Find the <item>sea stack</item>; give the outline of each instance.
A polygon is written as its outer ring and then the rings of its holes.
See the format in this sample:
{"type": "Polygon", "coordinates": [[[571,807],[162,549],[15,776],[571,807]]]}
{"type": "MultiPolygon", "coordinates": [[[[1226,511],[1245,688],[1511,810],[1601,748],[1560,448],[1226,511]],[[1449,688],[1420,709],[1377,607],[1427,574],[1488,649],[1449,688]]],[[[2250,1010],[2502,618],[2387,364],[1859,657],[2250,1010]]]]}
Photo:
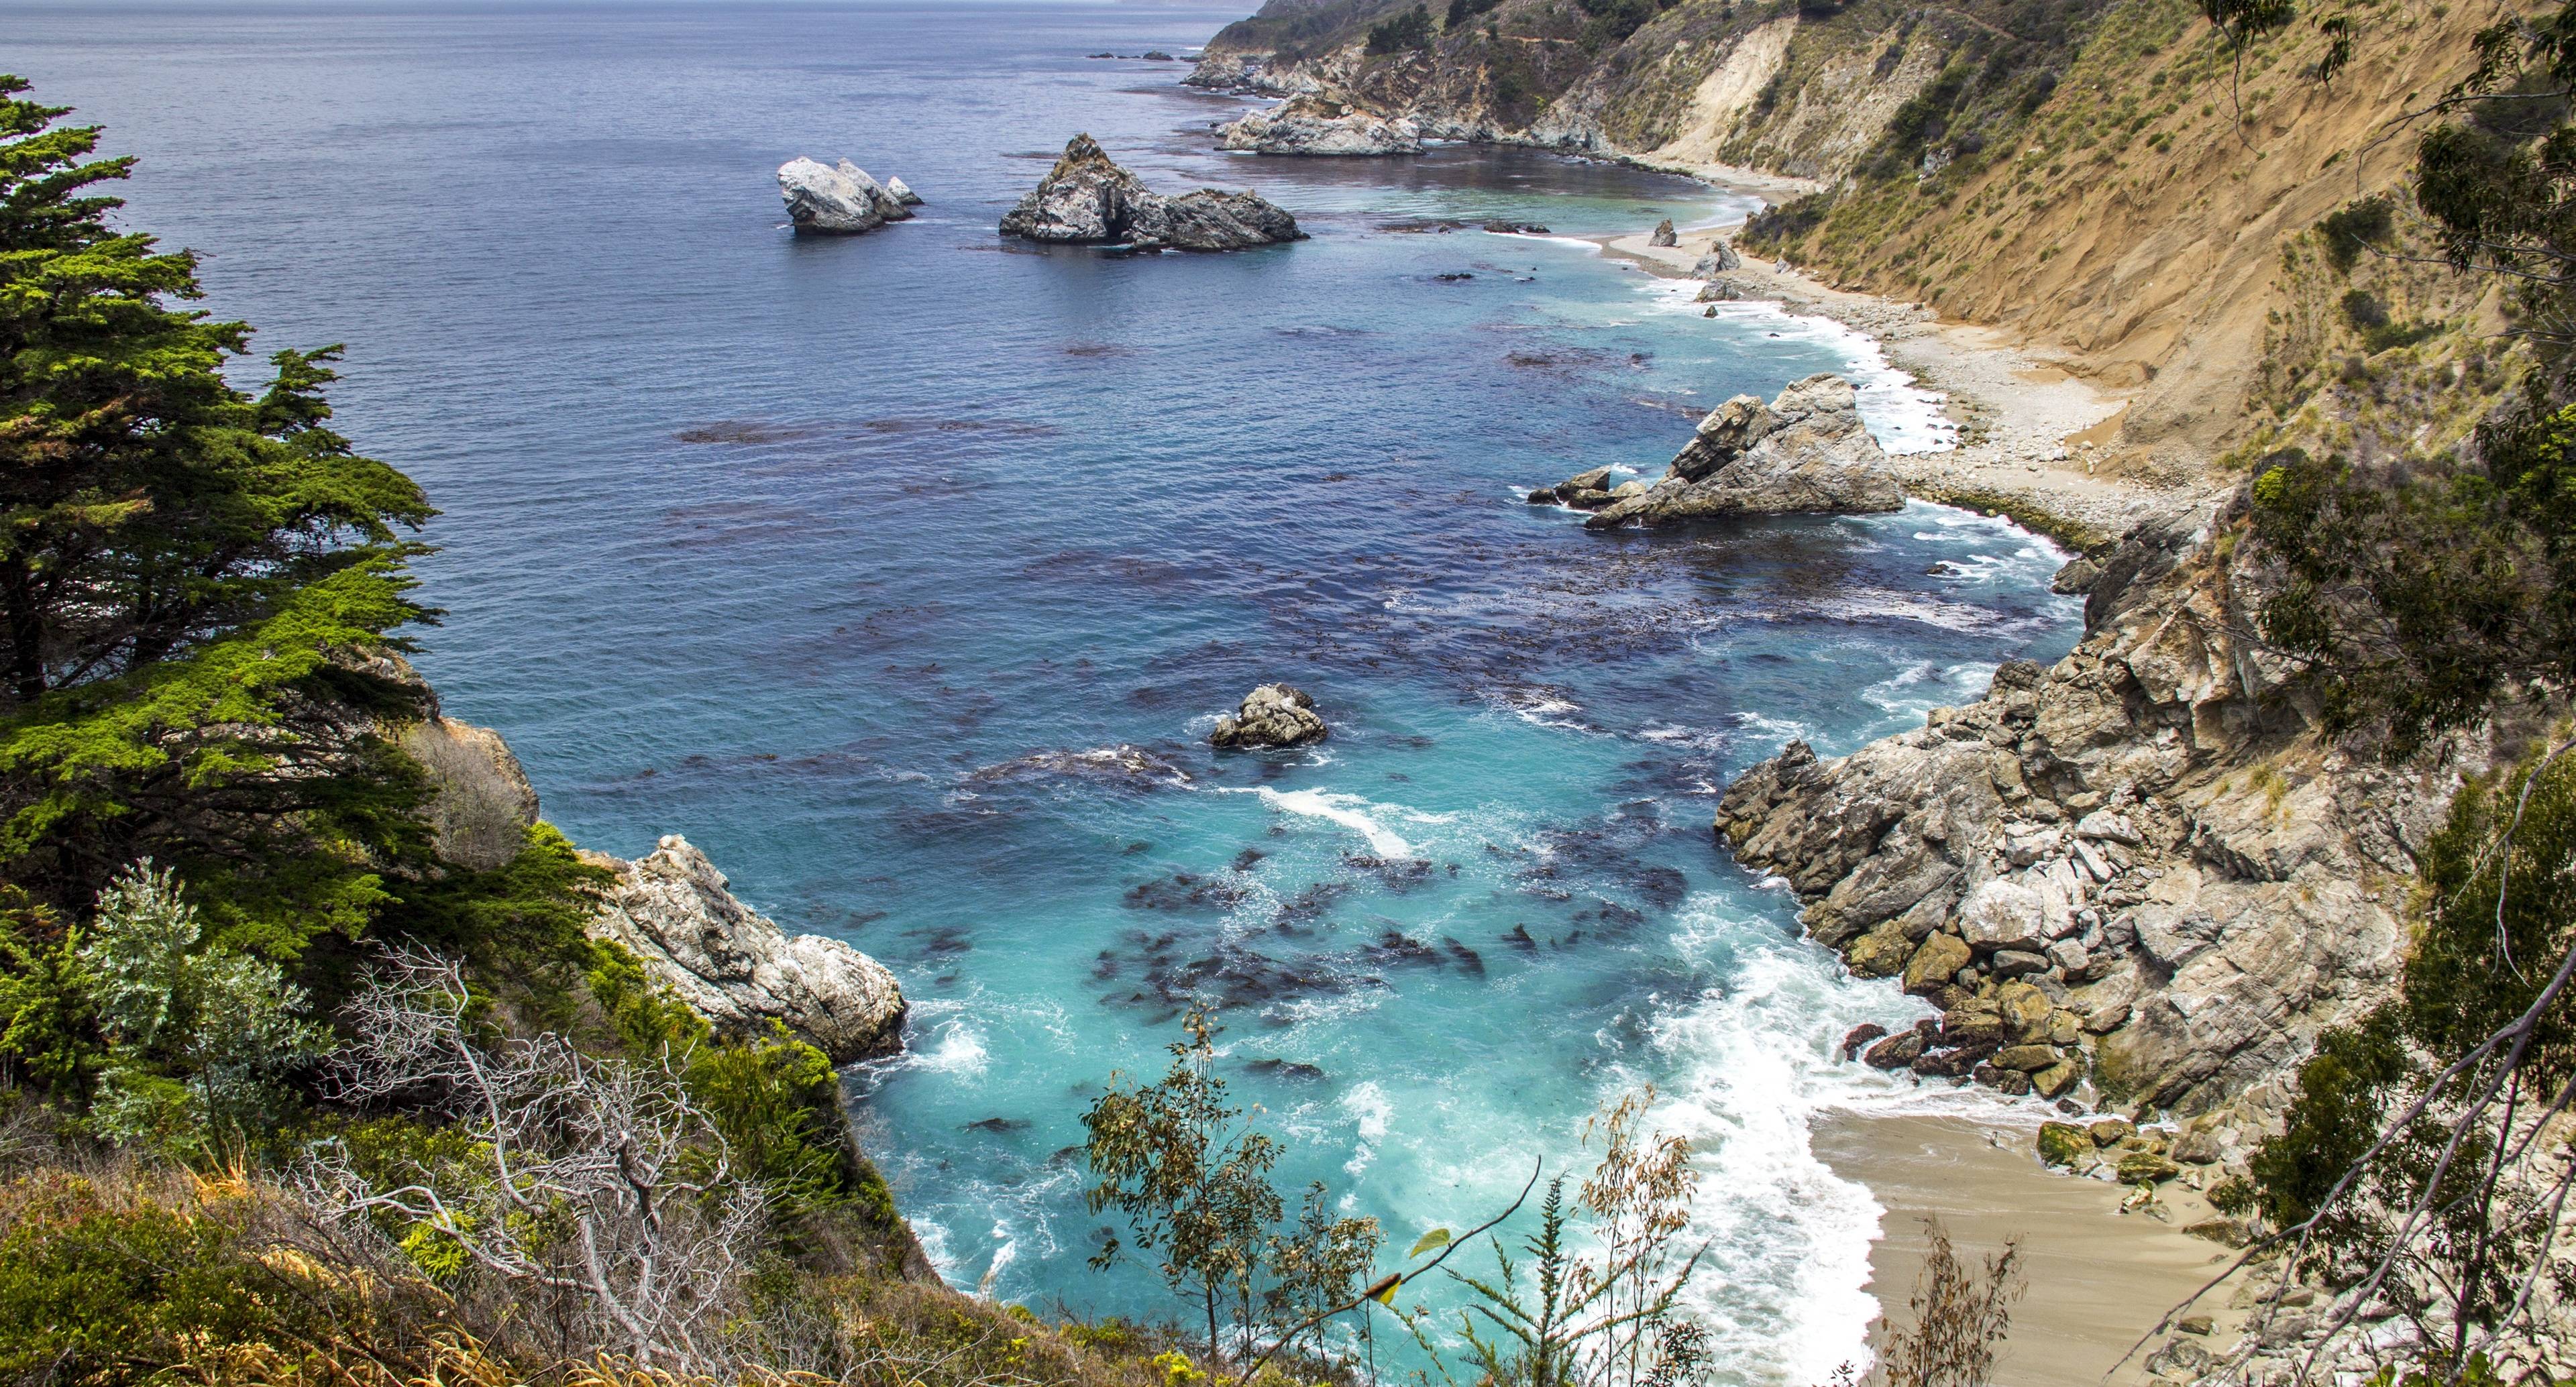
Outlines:
{"type": "Polygon", "coordinates": [[[884,186],[845,157],[835,167],[801,156],[779,167],[777,178],[788,213],[798,233],[849,234],[869,232],[889,222],[911,218],[910,205],[920,202],[898,179],[884,186]]]}
{"type": "Polygon", "coordinates": [[[1312,698],[1300,689],[1284,684],[1268,684],[1255,688],[1243,698],[1235,715],[1222,718],[1210,735],[1210,744],[1222,748],[1294,747],[1325,739],[1329,731],[1323,719],[1315,712],[1312,698]]]}
{"type": "Polygon", "coordinates": [[[1000,220],[1001,234],[1046,242],[1124,245],[1135,249],[1234,250],[1306,238],[1291,214],[1251,193],[1204,189],[1174,198],[1148,190],[1134,174],[1113,162],[1088,134],[1078,134],[1040,184],[1000,220]]]}
{"type": "Polygon", "coordinates": [[[1859,418],[1855,386],[1839,375],[1822,372],[1785,387],[1768,405],[1752,394],[1734,397],[1709,413],[1659,481],[1608,500],[1586,521],[1587,528],[1609,529],[1630,523],[1653,525],[1733,515],[1848,514],[1901,510],[1905,499],[1882,450],[1859,418]]]}

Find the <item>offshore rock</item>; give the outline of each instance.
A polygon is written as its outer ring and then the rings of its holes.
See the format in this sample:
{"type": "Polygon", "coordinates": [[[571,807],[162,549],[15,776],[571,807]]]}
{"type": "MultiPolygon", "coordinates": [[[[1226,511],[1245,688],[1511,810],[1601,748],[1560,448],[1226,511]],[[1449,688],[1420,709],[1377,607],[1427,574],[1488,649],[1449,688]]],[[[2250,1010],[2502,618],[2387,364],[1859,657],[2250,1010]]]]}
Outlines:
{"type": "Polygon", "coordinates": [[[1255,688],[1242,699],[1237,714],[1221,719],[1209,736],[1211,745],[1222,748],[1294,747],[1325,739],[1329,731],[1323,719],[1315,712],[1311,696],[1287,684],[1269,684],[1255,688]]]}
{"type": "Polygon", "coordinates": [[[798,233],[855,234],[875,230],[889,221],[908,219],[912,214],[905,202],[910,190],[898,195],[845,158],[835,168],[801,156],[781,166],[776,176],[790,217],[798,233]]]}
{"type": "Polygon", "coordinates": [[[886,191],[895,197],[898,202],[907,207],[923,205],[923,199],[905,184],[901,177],[890,177],[885,182],[886,191]]]}
{"type": "Polygon", "coordinates": [[[1335,156],[1379,156],[1421,153],[1423,144],[1419,125],[1407,118],[1382,119],[1349,104],[1320,94],[1301,94],[1272,109],[1253,112],[1219,127],[1219,148],[1275,155],[1335,156]]]}
{"type": "Polygon", "coordinates": [[[1733,515],[1850,514],[1901,510],[1905,499],[1883,452],[1858,417],[1856,389],[1847,379],[1830,373],[1812,376],[1788,386],[1767,405],[1751,394],[1735,397],[1708,414],[1662,478],[1646,491],[1604,508],[1585,523],[1589,529],[1611,529],[1631,522],[1652,525],[1733,515]]]}
{"type": "Polygon", "coordinates": [[[897,1052],[907,1005],[895,978],[883,966],[843,942],[815,935],[788,937],[776,924],[742,903],[705,855],[679,835],[669,835],[646,857],[634,863],[587,852],[583,858],[617,873],[600,912],[588,928],[592,937],[622,944],[639,958],[652,976],[729,1034],[758,1034],[774,1019],[817,1047],[836,1065],[897,1052]]]}
{"type": "Polygon", "coordinates": [[[1003,235],[1047,242],[1121,244],[1140,249],[1230,250],[1304,239],[1291,214],[1249,192],[1228,193],[1208,188],[1173,198],[1150,191],[1129,171],[1113,162],[1089,135],[1077,135],[1039,185],[1001,219],[1003,235]]]}
{"type": "MultiPolygon", "coordinates": [[[[1801,897],[1808,933],[1842,951],[1892,926],[1925,938],[1905,975],[1907,990],[1946,999],[1945,1035],[2054,1047],[2117,1101],[2224,1117],[2213,1139],[2234,1148],[2283,1109],[2316,1036],[2389,995],[2405,938],[2400,917],[2419,854],[2459,781],[2492,759],[2486,733],[2464,737],[2397,768],[2323,738],[2277,657],[2238,636],[2269,587],[2248,546],[2218,542],[2239,519],[2235,510],[2142,524],[2105,557],[2087,599],[2088,634],[2054,667],[2007,663],[1980,702],[1930,712],[1925,726],[1826,761],[1798,742],[1743,774],[1721,798],[1715,828],[1744,866],[1784,877],[1801,897]],[[2028,971],[1997,986],[1997,971],[2028,971]]],[[[2072,1085],[2075,1071],[2051,1065],[2033,1075],[2072,1085]]]]}

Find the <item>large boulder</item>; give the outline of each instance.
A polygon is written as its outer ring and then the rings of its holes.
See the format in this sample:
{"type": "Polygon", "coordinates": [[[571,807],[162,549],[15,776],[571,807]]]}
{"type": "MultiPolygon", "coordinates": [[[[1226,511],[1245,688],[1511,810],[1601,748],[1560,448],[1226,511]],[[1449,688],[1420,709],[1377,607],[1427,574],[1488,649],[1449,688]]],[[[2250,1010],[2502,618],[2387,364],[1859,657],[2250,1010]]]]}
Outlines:
{"type": "Polygon", "coordinates": [[[774,1019],[821,1050],[836,1065],[896,1052],[907,1007],[895,977],[884,967],[842,941],[815,935],[787,936],[778,925],[741,902],[705,855],[679,835],[667,835],[652,854],[633,863],[590,853],[584,859],[615,871],[616,879],[589,930],[592,937],[620,943],[638,957],[652,976],[727,1033],[757,1034],[774,1019]]]}
{"type": "Polygon", "coordinates": [[[1694,263],[1692,278],[1709,279],[1716,275],[1741,268],[1742,264],[1741,256],[1729,242],[1722,239],[1712,243],[1711,248],[1694,263]]]}
{"type": "Polygon", "coordinates": [[[1272,109],[1252,112],[1219,128],[1219,148],[1273,155],[1336,156],[1377,156],[1419,153],[1424,148],[1419,125],[1407,118],[1384,119],[1322,94],[1301,94],[1272,109]]]}
{"type": "Polygon", "coordinates": [[[776,175],[790,219],[799,233],[856,234],[874,230],[890,221],[909,219],[912,215],[907,202],[919,202],[897,179],[892,187],[882,185],[845,157],[835,167],[801,156],[781,166],[776,175]]]}
{"type": "Polygon", "coordinates": [[[1266,684],[1251,691],[1241,701],[1236,715],[1221,718],[1209,738],[1212,745],[1222,748],[1292,747],[1322,740],[1329,734],[1324,720],[1314,710],[1313,699],[1303,691],[1285,684],[1266,684]]]}
{"type": "Polygon", "coordinates": [[[1858,416],[1856,387],[1839,375],[1817,374],[1790,385],[1767,404],[1750,394],[1733,398],[1709,413],[1663,477],[1644,492],[1603,508],[1586,521],[1587,528],[1611,529],[1632,523],[1652,525],[1736,515],[1845,514],[1891,511],[1902,508],[1905,499],[1883,452],[1858,416]]]}
{"type": "Polygon", "coordinates": [[[1121,244],[1137,249],[1231,250],[1304,239],[1292,215],[1251,193],[1204,189],[1174,198],[1150,191],[1131,172],[1113,162],[1089,135],[1076,135],[1047,176],[1000,221],[1003,235],[1047,242],[1121,244]]]}

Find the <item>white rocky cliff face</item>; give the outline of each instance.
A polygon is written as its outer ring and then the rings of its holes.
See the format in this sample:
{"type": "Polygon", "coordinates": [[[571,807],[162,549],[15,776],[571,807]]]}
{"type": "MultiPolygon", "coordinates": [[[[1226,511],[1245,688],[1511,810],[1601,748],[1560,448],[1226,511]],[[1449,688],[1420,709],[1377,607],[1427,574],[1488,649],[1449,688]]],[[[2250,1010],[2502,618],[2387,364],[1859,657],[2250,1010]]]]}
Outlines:
{"type": "MultiPolygon", "coordinates": [[[[612,870],[617,878],[587,932],[632,950],[653,977],[729,1033],[758,1033],[774,1018],[839,1064],[898,1051],[906,1004],[896,980],[884,967],[845,943],[812,934],[792,937],[731,894],[726,878],[693,846],[675,834],[638,862],[585,852],[583,859],[612,870]]],[[[539,801],[516,757],[497,733],[434,715],[426,722],[399,731],[397,740],[429,771],[437,790],[430,810],[441,857],[472,870],[492,870],[515,856],[538,815],[539,801]]]]}
{"type": "Polygon", "coordinates": [[[874,230],[889,222],[912,217],[910,207],[920,201],[899,179],[882,185],[845,157],[835,167],[801,156],[781,166],[776,175],[787,212],[799,233],[858,234],[874,230]]]}
{"type": "Polygon", "coordinates": [[[1800,743],[1745,773],[1723,796],[1715,826],[1744,866],[1785,877],[1804,901],[1807,930],[1865,976],[1894,977],[1944,1011],[1907,1055],[1873,1051],[1873,1062],[1946,1077],[1972,1075],[2010,1091],[2061,1092],[2089,1076],[2107,1099],[2205,1116],[2202,1159],[2239,1156],[2286,1104],[2292,1070],[2321,1031],[2388,993],[2400,959],[2403,909],[2419,851],[2480,748],[2460,745],[2446,765],[2383,766],[2320,741],[2263,653],[2240,639],[2260,583],[2188,519],[2135,530],[2105,562],[2087,606],[2088,636],[2055,667],[2007,663],[1981,702],[1930,713],[1926,726],[1827,761],[1800,743]]]}
{"type": "Polygon", "coordinates": [[[697,848],[678,835],[668,835],[654,852],[635,862],[587,854],[618,874],[602,911],[591,926],[592,936],[621,943],[644,961],[650,973],[726,1031],[757,1032],[774,1019],[821,1050],[837,1065],[899,1051],[906,1004],[896,980],[886,968],[841,941],[810,934],[791,937],[731,894],[728,881],[697,848]]]}
{"type": "Polygon", "coordinates": [[[1299,95],[1270,110],[1252,112],[1219,128],[1219,148],[1278,155],[1366,157],[1418,153],[1424,148],[1421,129],[1414,121],[1401,117],[1382,119],[1347,103],[1318,95],[1299,95]]]}

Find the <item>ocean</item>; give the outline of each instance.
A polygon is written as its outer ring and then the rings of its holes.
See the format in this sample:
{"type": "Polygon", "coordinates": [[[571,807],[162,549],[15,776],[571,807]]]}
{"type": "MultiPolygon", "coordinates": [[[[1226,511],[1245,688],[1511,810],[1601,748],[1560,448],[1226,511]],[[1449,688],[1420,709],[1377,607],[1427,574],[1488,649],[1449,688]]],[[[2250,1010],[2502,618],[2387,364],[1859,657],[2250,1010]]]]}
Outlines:
{"type": "Polygon", "coordinates": [[[1709,406],[1827,369],[1861,375],[1872,427],[1895,448],[1938,446],[1934,407],[1854,336],[1759,305],[1701,307],[1576,236],[1726,220],[1749,201],[1677,178],[1523,152],[1454,148],[1401,160],[1295,161],[1215,153],[1208,128],[1243,104],[1177,87],[1185,64],[1085,55],[1192,49],[1239,12],[1176,6],[4,3],[0,65],[107,127],[106,152],[139,156],[126,222],[202,252],[210,311],[257,323],[261,348],[346,344],[338,427],[424,482],[438,507],[422,591],[445,612],[419,658],[453,715],[506,733],[559,825],[585,845],[632,856],[682,832],[783,926],[845,938],[894,968],[914,1003],[905,1055],[851,1072],[861,1127],[943,1274],[963,1289],[1090,1314],[1185,1315],[1143,1268],[1088,1269],[1105,1223],[1082,1210],[1079,1112],[1115,1073],[1158,1073],[1187,1002],[1218,1008],[1223,1075],[1288,1148],[1280,1177],[1384,1222],[1395,1250],[1507,1203],[1536,1161],[1580,1170],[1582,1120],[1609,1096],[1651,1082],[1656,1126],[1694,1141],[1707,1265],[1693,1296],[1727,1383],[1806,1384],[1864,1352],[1866,1251],[1880,1208],[1809,1152],[1808,1120],[1829,1109],[2005,1108],[1988,1093],[1921,1090],[1831,1059],[1849,1026],[1927,1013],[1798,937],[1794,900],[1713,845],[1709,812],[1731,775],[1797,736],[1834,755],[1980,693],[1997,662],[2069,649],[2080,612],[2045,586],[2062,554],[2004,522],[1919,503],[1886,517],[1760,521],[1606,537],[1521,494],[1595,465],[1658,472],[1709,406]],[[1313,240],[1235,255],[1126,257],[1002,242],[995,221],[1079,130],[1159,188],[1250,186],[1295,212],[1313,240]],[[901,177],[928,200],[918,220],[852,240],[789,235],[771,175],[799,153],[901,177]],[[1334,735],[1295,753],[1216,755],[1203,737],[1247,689],[1281,679],[1311,692],[1334,735]],[[1488,217],[1546,224],[1547,237],[1484,234],[1488,217]]]}

